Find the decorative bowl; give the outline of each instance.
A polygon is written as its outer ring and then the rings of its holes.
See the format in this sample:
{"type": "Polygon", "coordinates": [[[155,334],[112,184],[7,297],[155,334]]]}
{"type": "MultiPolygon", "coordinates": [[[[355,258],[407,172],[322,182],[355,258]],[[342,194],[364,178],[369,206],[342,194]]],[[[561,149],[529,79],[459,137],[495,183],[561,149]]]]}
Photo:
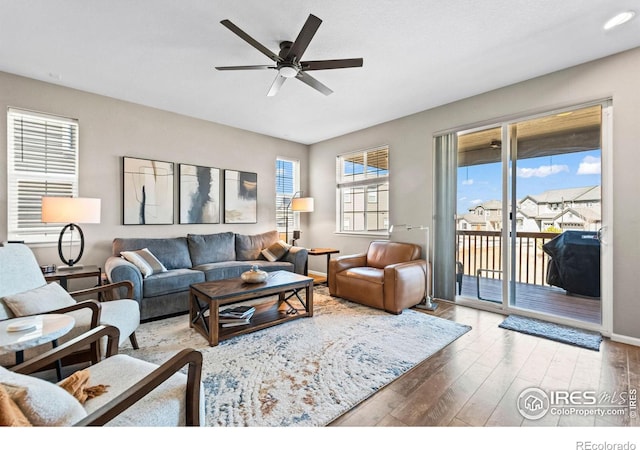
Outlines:
{"type": "Polygon", "coordinates": [[[260,270],[258,266],[254,265],[250,270],[242,273],[241,278],[244,282],[251,283],[261,283],[265,281],[268,277],[268,273],[262,270],[260,270]]]}

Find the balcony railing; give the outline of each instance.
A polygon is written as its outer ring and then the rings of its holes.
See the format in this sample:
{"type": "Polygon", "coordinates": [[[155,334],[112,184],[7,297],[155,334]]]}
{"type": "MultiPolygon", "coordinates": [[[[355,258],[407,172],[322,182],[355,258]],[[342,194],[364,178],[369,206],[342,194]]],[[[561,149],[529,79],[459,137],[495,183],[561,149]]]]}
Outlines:
{"type": "MultiPolygon", "coordinates": [[[[502,257],[502,231],[473,231],[457,230],[457,260],[464,265],[464,274],[475,277],[479,275],[489,278],[502,279],[502,275],[505,269],[502,257]]],[[[556,237],[560,233],[540,232],[517,232],[515,258],[516,266],[515,281],[521,283],[549,286],[546,282],[546,276],[549,259],[542,249],[542,245],[556,237]]]]}

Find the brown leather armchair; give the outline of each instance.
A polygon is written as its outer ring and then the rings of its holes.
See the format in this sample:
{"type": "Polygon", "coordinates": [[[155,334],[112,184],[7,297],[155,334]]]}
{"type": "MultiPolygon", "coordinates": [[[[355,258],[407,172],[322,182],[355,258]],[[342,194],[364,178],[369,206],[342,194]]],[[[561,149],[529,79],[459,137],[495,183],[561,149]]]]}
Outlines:
{"type": "Polygon", "coordinates": [[[424,298],[425,290],[425,273],[427,269],[427,262],[421,258],[421,247],[415,244],[384,241],[372,241],[366,253],[343,256],[330,260],[328,279],[330,294],[339,297],[396,314],[401,314],[402,310],[417,305],[424,298]]]}

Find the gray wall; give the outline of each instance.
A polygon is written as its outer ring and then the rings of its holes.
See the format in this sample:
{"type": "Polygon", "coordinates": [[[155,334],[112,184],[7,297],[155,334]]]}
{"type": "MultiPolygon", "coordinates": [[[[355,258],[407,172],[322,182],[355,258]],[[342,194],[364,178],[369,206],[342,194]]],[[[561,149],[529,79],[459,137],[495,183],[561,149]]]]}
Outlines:
{"type": "MultiPolygon", "coordinates": [[[[302,189],[309,189],[303,182],[308,179],[308,146],[213,123],[84,92],[0,72],[0,106],[4,112],[10,106],[78,119],[80,126],[80,196],[102,198],[102,223],[82,225],[86,241],[86,245],[82,263],[102,266],[110,252],[113,237],[151,237],[184,236],[188,233],[212,233],[229,230],[250,234],[275,229],[275,160],[278,155],[301,160],[302,189]],[[176,176],[174,225],[122,225],[122,156],[127,156],[253,172],[258,173],[258,224],[244,224],[178,225],[178,193],[176,176]]],[[[6,118],[0,121],[0,242],[7,239],[7,224],[6,169],[7,159],[6,118]]],[[[60,263],[56,247],[51,245],[33,247],[39,263],[60,263]]]]}
{"type": "MultiPolygon", "coordinates": [[[[613,273],[613,333],[640,339],[640,303],[637,276],[640,259],[640,209],[637,197],[640,190],[640,177],[636,174],[640,163],[640,48],[630,51],[524,82],[312,145],[310,153],[310,195],[315,196],[315,210],[309,233],[312,246],[338,248],[344,254],[364,251],[372,237],[354,237],[335,233],[336,200],[333,176],[335,169],[335,156],[341,153],[386,144],[390,145],[391,195],[390,223],[431,224],[433,188],[432,183],[433,135],[441,131],[474,124],[494,122],[499,118],[523,115],[610,97],[613,101],[613,154],[611,160],[613,167],[613,226],[609,235],[614,254],[613,273]]],[[[394,239],[422,243],[424,238],[418,233],[397,234],[394,239]]],[[[324,272],[324,261],[311,259],[310,269],[324,272]]]]}

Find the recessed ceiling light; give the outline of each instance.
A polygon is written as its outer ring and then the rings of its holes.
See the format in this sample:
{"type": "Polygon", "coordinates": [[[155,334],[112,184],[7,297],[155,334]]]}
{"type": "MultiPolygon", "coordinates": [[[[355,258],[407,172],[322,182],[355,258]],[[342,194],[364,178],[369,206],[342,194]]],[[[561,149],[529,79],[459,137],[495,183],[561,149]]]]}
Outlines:
{"type": "Polygon", "coordinates": [[[616,27],[621,25],[631,20],[635,15],[635,11],[627,11],[620,13],[610,19],[605,23],[604,28],[605,30],[609,30],[616,27]]]}

